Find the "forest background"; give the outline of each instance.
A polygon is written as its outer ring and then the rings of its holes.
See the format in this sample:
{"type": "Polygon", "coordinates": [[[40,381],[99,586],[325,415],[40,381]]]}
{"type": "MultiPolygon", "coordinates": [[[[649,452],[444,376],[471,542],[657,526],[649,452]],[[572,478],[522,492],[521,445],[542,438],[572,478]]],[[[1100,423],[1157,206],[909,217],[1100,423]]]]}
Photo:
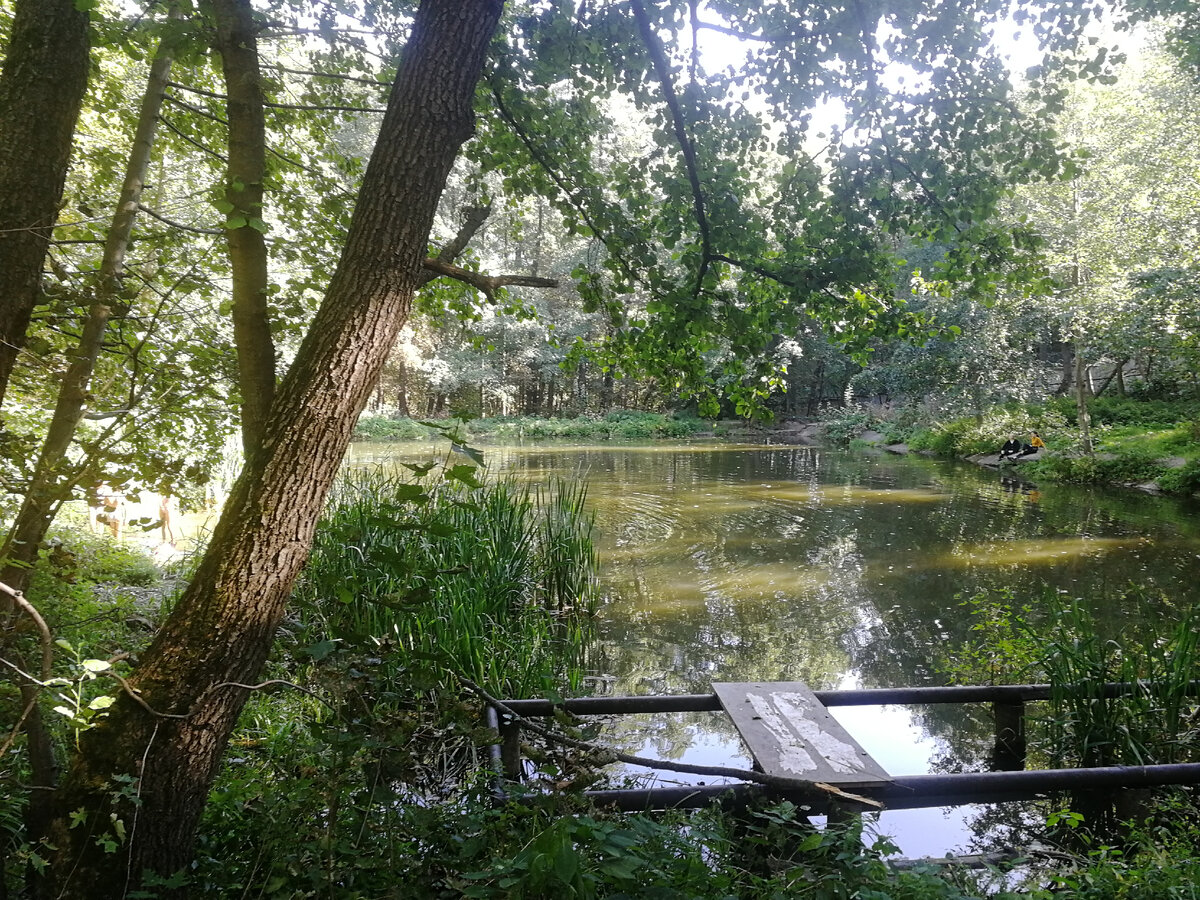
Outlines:
{"type": "Polygon", "coordinates": [[[4,643],[16,730],[3,746],[23,752],[26,841],[45,850],[41,889],[62,897],[182,871],[228,738],[264,662],[359,412],[369,402],[388,414],[606,414],[611,408],[688,409],[703,416],[813,415],[832,402],[908,403],[930,421],[1074,389],[1078,403],[1108,384],[1175,399],[1195,389],[1196,203],[1195,11],[1188,3],[892,4],[586,3],[260,4],[231,0],[130,3],[17,1],[0,6],[8,48],[0,84],[0,243],[4,476],[13,502],[1,580],[8,585],[4,643]],[[196,503],[238,430],[245,462],[204,559],[136,667],[66,747],[52,734],[39,701],[55,664],[37,639],[53,632],[24,594],[55,515],[70,501],[140,486],[196,503]],[[1024,30],[1050,57],[1016,81],[997,50],[997,33],[1024,30]],[[749,45],[737,67],[701,47],[710,33],[749,45]],[[131,804],[155,828],[100,842],[131,804]],[[1124,39],[1134,26],[1136,58],[1127,62],[1124,39]]]}

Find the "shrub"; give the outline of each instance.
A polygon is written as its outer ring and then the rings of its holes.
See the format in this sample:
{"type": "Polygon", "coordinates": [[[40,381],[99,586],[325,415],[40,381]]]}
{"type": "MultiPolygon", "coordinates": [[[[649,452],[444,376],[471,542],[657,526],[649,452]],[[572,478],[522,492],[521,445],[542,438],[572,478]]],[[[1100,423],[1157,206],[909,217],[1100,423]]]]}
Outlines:
{"type": "Polygon", "coordinates": [[[861,433],[874,427],[876,423],[875,418],[865,410],[859,408],[833,409],[832,414],[822,418],[826,434],[829,440],[838,446],[848,446],[852,440],[858,437],[861,433]]]}
{"type": "Polygon", "coordinates": [[[1191,460],[1181,468],[1168,469],[1158,476],[1157,481],[1158,487],[1165,492],[1177,494],[1192,494],[1200,492],[1200,460],[1191,460]]]}

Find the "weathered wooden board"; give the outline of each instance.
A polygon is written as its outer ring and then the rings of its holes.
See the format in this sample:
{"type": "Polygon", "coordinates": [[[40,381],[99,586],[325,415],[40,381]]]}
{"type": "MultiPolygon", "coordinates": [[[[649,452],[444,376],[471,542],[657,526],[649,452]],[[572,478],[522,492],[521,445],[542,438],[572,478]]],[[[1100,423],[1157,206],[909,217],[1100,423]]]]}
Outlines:
{"type": "Polygon", "coordinates": [[[849,788],[877,785],[892,780],[886,772],[839,724],[805,684],[797,682],[772,683],[713,683],[713,689],[725,711],[729,714],[759,767],[767,774],[826,783],[849,788]]]}

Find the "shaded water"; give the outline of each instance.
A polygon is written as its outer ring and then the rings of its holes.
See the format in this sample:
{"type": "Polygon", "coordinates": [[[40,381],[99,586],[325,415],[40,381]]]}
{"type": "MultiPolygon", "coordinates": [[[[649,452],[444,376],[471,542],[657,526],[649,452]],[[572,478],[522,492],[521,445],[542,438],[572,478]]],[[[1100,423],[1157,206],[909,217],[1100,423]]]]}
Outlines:
{"type": "MultiPolygon", "coordinates": [[[[1031,485],[965,464],[803,447],[697,444],[487,447],[488,471],[540,482],[553,475],[586,478],[596,514],[605,590],[595,668],[607,693],[708,693],[712,681],[804,681],[814,688],[898,686],[945,682],[948,652],[969,634],[972,621],[962,599],[980,592],[1011,592],[1015,602],[1039,604],[1046,585],[1091,607],[1098,620],[1117,631],[1132,617],[1170,614],[1159,594],[1179,603],[1200,601],[1200,510],[1193,504],[1126,491],[1031,485]],[[1149,602],[1121,601],[1131,583],[1149,591],[1149,602]]],[[[837,709],[851,733],[894,775],[984,768],[992,731],[986,708],[931,707],[837,709]]],[[[608,738],[630,752],[716,764],[748,764],[740,742],[724,716],[695,714],[617,722],[608,738]]],[[[943,852],[966,839],[962,814],[930,810],[885,815],[880,829],[897,835],[905,853],[943,852]]],[[[355,462],[429,456],[432,451],[361,444],[352,453],[355,462]]]]}

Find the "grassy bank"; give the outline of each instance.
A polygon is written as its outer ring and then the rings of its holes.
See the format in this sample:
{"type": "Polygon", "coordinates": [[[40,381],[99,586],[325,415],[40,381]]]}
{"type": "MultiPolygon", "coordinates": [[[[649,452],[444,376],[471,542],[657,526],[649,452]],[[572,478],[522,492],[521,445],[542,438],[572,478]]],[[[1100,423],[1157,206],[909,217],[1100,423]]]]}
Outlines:
{"type": "MultiPolygon", "coordinates": [[[[726,429],[693,417],[620,410],[602,416],[581,416],[573,418],[547,418],[531,416],[486,418],[467,420],[462,427],[464,434],[472,439],[499,442],[548,439],[612,440],[653,439],[680,439],[703,433],[716,433],[726,429]]],[[[362,416],[353,435],[355,441],[391,441],[437,439],[444,432],[412,419],[362,416]]]]}
{"type": "Polygon", "coordinates": [[[1086,452],[1073,401],[1062,399],[1047,404],[996,408],[981,415],[931,423],[914,421],[902,412],[879,416],[862,409],[839,413],[827,423],[831,439],[847,443],[867,428],[881,432],[889,442],[904,443],[914,451],[927,451],[943,457],[965,457],[996,452],[1013,435],[1027,441],[1031,431],[1038,431],[1050,451],[1039,460],[1020,464],[1023,472],[1034,478],[1065,482],[1152,485],[1167,493],[1186,494],[1200,492],[1200,404],[1190,401],[1173,402],[1104,396],[1090,401],[1092,453],[1086,452]]]}

